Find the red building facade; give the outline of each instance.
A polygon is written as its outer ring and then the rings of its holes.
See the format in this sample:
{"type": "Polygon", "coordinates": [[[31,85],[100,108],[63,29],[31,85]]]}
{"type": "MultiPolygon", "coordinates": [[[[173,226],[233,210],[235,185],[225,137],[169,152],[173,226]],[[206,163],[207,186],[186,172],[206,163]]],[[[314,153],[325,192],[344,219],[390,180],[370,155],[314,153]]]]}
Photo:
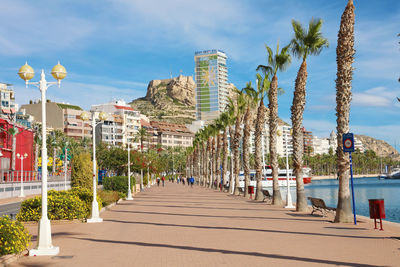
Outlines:
{"type": "MultiPolygon", "coordinates": [[[[27,158],[23,160],[23,171],[34,171],[34,134],[32,130],[20,125],[16,124],[15,123],[15,127],[19,130],[16,136],[16,154],[18,153],[21,155],[27,154],[27,158]]],[[[9,121],[4,119],[0,119],[0,150],[2,154],[0,157],[0,171],[6,172],[11,170],[12,159],[12,135],[7,131],[14,126],[9,121]]],[[[15,170],[20,172],[21,168],[21,160],[16,157],[15,170]]]]}

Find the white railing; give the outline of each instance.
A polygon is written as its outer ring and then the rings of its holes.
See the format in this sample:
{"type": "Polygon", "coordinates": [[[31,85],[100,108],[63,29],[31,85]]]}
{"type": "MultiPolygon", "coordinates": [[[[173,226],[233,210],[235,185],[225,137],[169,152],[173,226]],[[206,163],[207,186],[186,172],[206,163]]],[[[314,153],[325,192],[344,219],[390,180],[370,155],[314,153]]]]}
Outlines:
{"type": "MultiPolygon", "coordinates": [[[[20,182],[22,177],[24,182],[42,181],[41,180],[41,172],[33,171],[6,171],[0,170],[0,184],[3,183],[7,183],[20,182]]],[[[59,172],[61,173],[53,173],[55,174],[49,173],[48,175],[48,179],[49,181],[53,181],[64,180],[65,178],[64,172],[59,172]]],[[[67,171],[67,180],[69,181],[71,177],[71,173],[67,171]]]]}

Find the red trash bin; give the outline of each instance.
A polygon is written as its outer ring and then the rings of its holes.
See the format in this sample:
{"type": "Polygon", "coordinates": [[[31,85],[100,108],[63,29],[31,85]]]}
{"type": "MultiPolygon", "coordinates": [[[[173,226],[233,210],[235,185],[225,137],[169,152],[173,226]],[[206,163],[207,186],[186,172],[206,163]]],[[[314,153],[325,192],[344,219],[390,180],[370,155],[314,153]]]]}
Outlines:
{"type": "Polygon", "coordinates": [[[252,198],[252,196],[254,193],[254,186],[249,185],[248,188],[248,193],[250,194],[250,198],[252,198]]]}
{"type": "Polygon", "coordinates": [[[386,218],[385,214],[384,203],[384,199],[369,199],[369,204],[370,218],[373,219],[374,219],[375,229],[377,229],[376,222],[377,219],[381,220],[380,221],[381,230],[383,230],[382,223],[382,219],[384,219],[386,218]]]}

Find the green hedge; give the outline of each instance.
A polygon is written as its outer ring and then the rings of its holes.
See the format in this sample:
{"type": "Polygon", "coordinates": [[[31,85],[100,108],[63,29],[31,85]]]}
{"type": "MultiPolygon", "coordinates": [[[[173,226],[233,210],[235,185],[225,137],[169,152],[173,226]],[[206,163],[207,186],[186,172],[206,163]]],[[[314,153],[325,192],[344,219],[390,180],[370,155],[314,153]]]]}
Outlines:
{"type": "Polygon", "coordinates": [[[102,201],[102,205],[105,206],[107,206],[118,201],[119,199],[124,198],[127,196],[123,193],[115,191],[101,190],[100,189],[98,193],[102,201]]]}
{"type": "Polygon", "coordinates": [[[11,220],[8,216],[2,216],[0,219],[0,256],[19,253],[26,249],[30,244],[31,236],[20,222],[11,220]]]}
{"type": "MultiPolygon", "coordinates": [[[[119,192],[124,193],[126,194],[128,190],[128,177],[126,176],[115,176],[111,177],[104,177],[103,180],[103,186],[104,190],[116,191],[119,192]]],[[[132,187],[133,188],[134,187],[136,182],[134,177],[131,177],[131,189],[133,193],[132,187]]]]}
{"type": "MultiPolygon", "coordinates": [[[[67,220],[80,219],[82,220],[89,217],[91,212],[92,193],[89,189],[81,188],[74,188],[67,191],[60,191],[50,190],[48,193],[48,218],[51,220],[67,220]]],[[[21,208],[17,216],[17,221],[39,221],[41,217],[41,195],[24,201],[21,204],[21,208]]],[[[97,195],[97,199],[99,204],[99,209],[102,209],[102,201],[97,195]]]]}

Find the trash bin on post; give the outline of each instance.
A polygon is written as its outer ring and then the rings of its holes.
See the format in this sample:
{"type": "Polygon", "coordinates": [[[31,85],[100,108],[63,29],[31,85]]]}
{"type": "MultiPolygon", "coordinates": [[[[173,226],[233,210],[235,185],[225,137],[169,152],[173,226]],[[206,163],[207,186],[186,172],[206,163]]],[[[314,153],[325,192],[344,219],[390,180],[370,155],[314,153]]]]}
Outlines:
{"type": "Polygon", "coordinates": [[[374,219],[375,229],[377,229],[377,225],[376,220],[379,219],[380,221],[380,230],[383,230],[382,223],[382,219],[384,219],[386,218],[385,214],[384,203],[384,199],[369,199],[369,204],[370,218],[373,219],[374,219]]]}
{"type": "Polygon", "coordinates": [[[252,199],[252,195],[254,194],[254,186],[250,185],[248,187],[248,192],[250,195],[250,199],[252,199]]]}

